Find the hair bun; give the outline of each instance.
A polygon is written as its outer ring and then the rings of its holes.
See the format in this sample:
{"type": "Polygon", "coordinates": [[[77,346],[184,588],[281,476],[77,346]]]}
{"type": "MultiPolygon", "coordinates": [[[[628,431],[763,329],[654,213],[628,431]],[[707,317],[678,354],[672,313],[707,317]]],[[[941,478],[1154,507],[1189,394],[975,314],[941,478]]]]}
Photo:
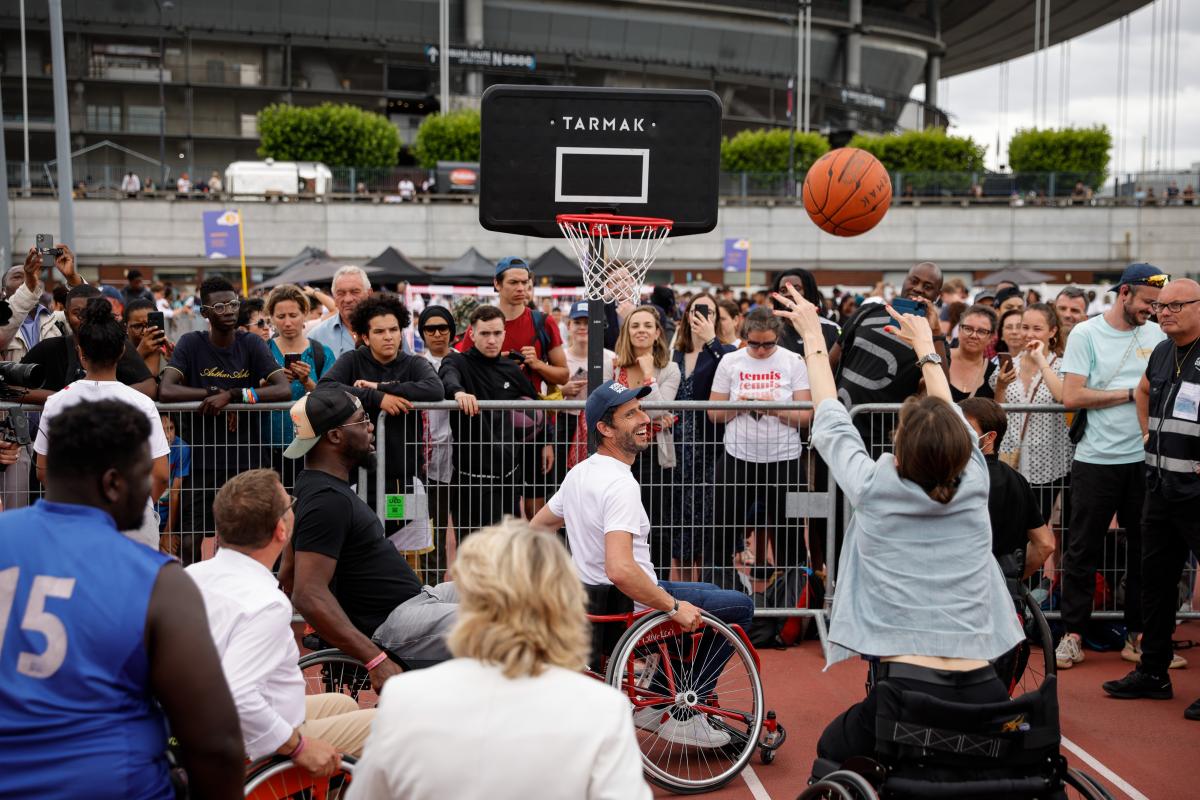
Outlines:
{"type": "Polygon", "coordinates": [[[83,320],[84,324],[102,324],[114,319],[112,307],[110,303],[105,297],[101,296],[90,299],[85,307],[83,315],[83,320]]]}

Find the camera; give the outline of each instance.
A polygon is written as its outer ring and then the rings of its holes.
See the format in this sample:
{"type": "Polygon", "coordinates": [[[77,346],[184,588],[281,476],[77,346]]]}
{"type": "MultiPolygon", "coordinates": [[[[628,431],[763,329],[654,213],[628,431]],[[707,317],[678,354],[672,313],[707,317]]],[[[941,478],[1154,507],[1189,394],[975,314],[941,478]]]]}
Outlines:
{"type": "MultiPolygon", "coordinates": [[[[11,362],[0,362],[0,399],[7,400],[20,399],[27,388],[40,388],[44,383],[44,367],[39,364],[23,364],[11,362]]],[[[23,446],[32,443],[29,415],[18,411],[9,411],[0,422],[0,441],[17,444],[23,446]]],[[[4,471],[6,465],[0,465],[0,472],[4,471]]]]}

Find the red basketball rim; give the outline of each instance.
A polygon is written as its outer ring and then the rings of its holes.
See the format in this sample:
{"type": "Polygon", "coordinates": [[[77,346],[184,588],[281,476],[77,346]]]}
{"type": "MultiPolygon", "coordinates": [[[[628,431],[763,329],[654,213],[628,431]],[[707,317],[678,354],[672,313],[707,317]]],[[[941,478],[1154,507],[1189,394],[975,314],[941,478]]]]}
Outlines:
{"type": "Polygon", "coordinates": [[[613,215],[605,213],[595,213],[591,214],[561,214],[556,216],[556,220],[560,225],[587,226],[589,235],[598,235],[603,234],[617,237],[639,235],[649,231],[657,231],[665,228],[668,233],[674,224],[674,220],[663,218],[613,215]]]}

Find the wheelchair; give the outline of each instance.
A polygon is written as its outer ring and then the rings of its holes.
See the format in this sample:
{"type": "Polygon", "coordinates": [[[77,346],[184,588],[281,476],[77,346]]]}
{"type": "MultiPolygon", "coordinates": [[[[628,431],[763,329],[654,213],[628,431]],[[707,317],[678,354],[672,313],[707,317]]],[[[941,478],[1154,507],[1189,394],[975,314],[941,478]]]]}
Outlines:
{"type": "Polygon", "coordinates": [[[343,754],[341,766],[332,776],[316,777],[294,764],[291,760],[281,756],[265,758],[255,762],[248,767],[245,788],[245,797],[254,800],[284,800],[289,797],[298,800],[338,800],[346,795],[352,781],[355,759],[343,754]]]}
{"type": "Polygon", "coordinates": [[[306,695],[333,693],[345,694],[353,698],[361,708],[374,708],[378,702],[378,696],[371,684],[370,677],[363,662],[335,648],[323,648],[301,656],[298,665],[304,678],[306,695]]]}
{"type": "Polygon", "coordinates": [[[636,731],[647,779],[658,786],[679,794],[703,793],[721,787],[738,775],[757,751],[763,763],[770,763],[787,736],[773,711],[765,711],[758,655],[740,627],[729,625],[704,612],[702,628],[687,634],[663,612],[646,611],[634,612],[632,602],[612,586],[586,586],[589,599],[588,617],[592,625],[592,660],[587,672],[628,696],[635,715],[653,708],[652,718],[660,725],[672,712],[680,718],[701,714],[711,727],[729,734],[730,742],[719,748],[698,748],[676,745],[657,734],[657,725],[640,725],[636,731]],[[717,647],[728,647],[732,654],[709,691],[701,685],[701,675],[710,659],[698,663],[697,655],[717,647]]]}

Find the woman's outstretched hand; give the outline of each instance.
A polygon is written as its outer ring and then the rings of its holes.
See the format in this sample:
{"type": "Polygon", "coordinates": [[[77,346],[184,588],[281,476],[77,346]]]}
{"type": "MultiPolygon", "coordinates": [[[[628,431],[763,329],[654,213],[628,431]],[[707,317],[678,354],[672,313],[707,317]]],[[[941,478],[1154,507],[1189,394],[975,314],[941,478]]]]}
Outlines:
{"type": "Polygon", "coordinates": [[[919,357],[934,352],[933,334],[928,320],[925,316],[898,312],[889,305],[885,305],[886,310],[899,325],[889,325],[884,328],[885,332],[896,336],[913,348],[919,357]]]}
{"type": "Polygon", "coordinates": [[[787,284],[782,287],[787,294],[778,292],[772,293],[772,297],[780,303],[785,308],[773,310],[775,315],[789,320],[795,330],[802,338],[807,335],[815,334],[818,339],[822,337],[820,320],[816,306],[806,300],[793,284],[787,284]]]}

